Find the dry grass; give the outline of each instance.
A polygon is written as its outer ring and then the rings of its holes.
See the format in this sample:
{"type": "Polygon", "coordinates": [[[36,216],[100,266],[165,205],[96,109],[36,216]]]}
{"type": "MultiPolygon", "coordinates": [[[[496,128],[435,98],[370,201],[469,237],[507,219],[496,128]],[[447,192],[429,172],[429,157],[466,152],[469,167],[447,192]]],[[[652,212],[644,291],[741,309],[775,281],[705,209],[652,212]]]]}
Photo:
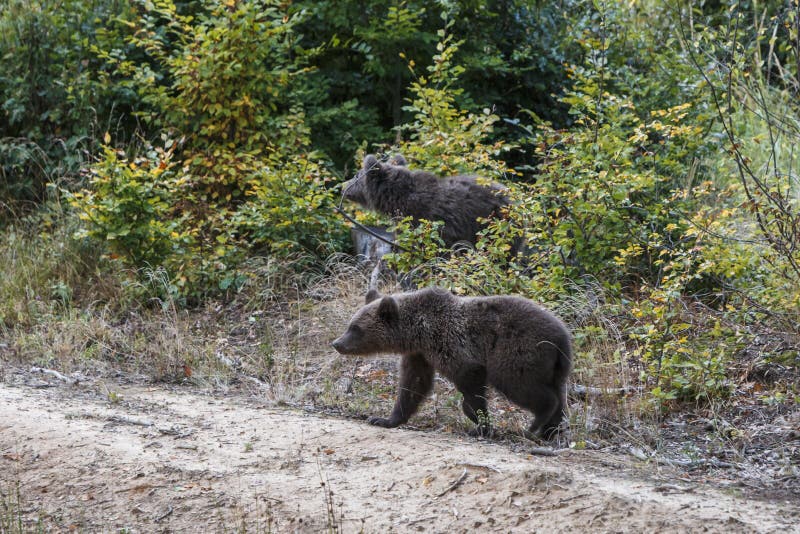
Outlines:
{"type": "Polygon", "coordinates": [[[7,534],[20,534],[34,532],[43,532],[44,529],[41,523],[32,525],[24,519],[25,515],[24,508],[24,498],[21,492],[19,481],[0,480],[0,533],[7,534]]]}
{"type": "MultiPolygon", "coordinates": [[[[187,384],[222,391],[238,388],[269,403],[307,406],[357,417],[390,413],[397,388],[397,358],[353,359],[339,356],[329,345],[364,301],[370,270],[348,256],[334,256],[319,270],[300,272],[295,264],[267,259],[250,260],[248,284],[229,302],[209,302],[201,309],[184,310],[169,300],[125,300],[123,284],[100,284],[75,271],[58,272],[58,265],[75,259],[47,260],[33,239],[26,240],[17,235],[5,238],[0,253],[10,259],[2,285],[4,310],[16,309],[24,320],[5,321],[0,342],[0,359],[73,373],[104,377],[121,372],[140,380],[187,384]],[[41,287],[54,279],[76,286],[69,299],[42,298],[41,287]],[[105,294],[104,299],[85,298],[105,294]]],[[[583,282],[550,307],[564,318],[575,334],[575,369],[571,382],[609,392],[571,399],[567,438],[582,447],[625,438],[625,429],[657,426],[659,414],[636,389],[641,370],[620,327],[618,303],[608,302],[601,287],[583,282]],[[632,393],[620,396],[618,389],[625,388],[632,393]]],[[[473,427],[460,411],[461,396],[448,381],[439,378],[432,395],[411,422],[412,426],[461,432],[473,427]]],[[[493,394],[489,406],[493,422],[503,435],[518,436],[529,426],[531,415],[493,394]]],[[[169,282],[158,269],[150,274],[148,284],[166,286],[169,282]]],[[[383,290],[390,293],[400,290],[393,280],[384,280],[383,290]]],[[[139,291],[139,294],[169,294],[165,291],[139,291]]]]}
{"type": "Polygon", "coordinates": [[[572,439],[577,442],[587,442],[609,433],[610,429],[621,425],[626,426],[637,416],[638,395],[621,395],[619,391],[634,391],[638,384],[639,362],[627,352],[627,345],[611,306],[607,302],[604,290],[599,284],[585,283],[573,286],[555,310],[567,322],[574,334],[575,358],[571,383],[595,388],[594,394],[574,398],[571,405],[570,424],[572,439]]]}
{"type": "MultiPolygon", "coordinates": [[[[19,325],[6,331],[7,344],[15,360],[67,373],[76,372],[105,375],[120,370],[149,380],[191,384],[223,390],[239,385],[269,403],[314,406],[360,417],[388,413],[393,406],[397,381],[397,358],[352,359],[338,356],[329,343],[342,332],[353,313],[362,305],[369,278],[369,268],[358,264],[349,256],[334,256],[317,272],[303,274],[304,280],[285,276],[292,266],[268,260],[252,261],[250,282],[229,304],[209,303],[205,308],[183,312],[171,301],[152,302],[121,314],[102,308],[72,306],[50,311],[33,325],[19,325]]],[[[575,289],[558,310],[578,334],[574,382],[609,389],[629,386],[637,381],[612,318],[605,316],[600,289],[575,289]]],[[[603,429],[632,420],[630,401],[613,394],[573,401],[570,420],[573,439],[581,441],[603,429]]],[[[419,427],[465,431],[473,426],[460,411],[460,395],[447,380],[439,378],[432,395],[411,423],[419,427]]],[[[508,403],[502,396],[492,395],[489,408],[495,425],[505,434],[521,436],[532,415],[508,403]]],[[[151,283],[168,284],[162,272],[151,275],[151,283]]],[[[392,280],[386,280],[383,288],[387,293],[400,290],[392,280]]]]}

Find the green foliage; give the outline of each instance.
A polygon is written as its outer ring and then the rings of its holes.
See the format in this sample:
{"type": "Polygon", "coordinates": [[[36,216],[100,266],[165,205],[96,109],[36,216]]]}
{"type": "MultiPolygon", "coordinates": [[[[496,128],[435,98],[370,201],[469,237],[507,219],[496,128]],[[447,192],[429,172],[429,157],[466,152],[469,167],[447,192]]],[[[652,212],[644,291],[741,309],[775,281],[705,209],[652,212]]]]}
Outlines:
{"type": "MultiPolygon", "coordinates": [[[[408,86],[416,77],[407,67],[408,59],[426,62],[435,54],[443,17],[452,22],[451,32],[462,38],[460,67],[465,71],[455,83],[467,90],[456,97],[460,108],[478,112],[486,107],[502,118],[515,117],[521,108],[533,109],[542,116],[561,122],[564,117],[552,95],[560,92],[563,78],[562,64],[575,51],[567,26],[567,17],[574,2],[547,3],[521,0],[499,3],[476,2],[469,0],[434,2],[422,0],[357,2],[352,0],[295,2],[296,9],[305,11],[310,15],[299,26],[300,42],[308,48],[325,47],[313,62],[317,69],[308,85],[309,121],[315,146],[322,147],[338,165],[348,164],[354,151],[367,145],[384,145],[395,140],[392,129],[409,121],[412,114],[404,109],[408,86]]],[[[498,123],[497,127],[513,145],[520,132],[511,119],[498,123]]],[[[506,156],[518,159],[526,155],[518,152],[506,156]]]]}
{"type": "Polygon", "coordinates": [[[724,397],[732,392],[732,383],[727,374],[732,356],[743,347],[735,330],[722,326],[718,320],[710,324],[691,325],[692,315],[683,309],[683,304],[668,287],[650,289],[630,311],[636,321],[629,331],[630,338],[638,342],[633,354],[642,359],[645,367],[640,380],[651,387],[650,393],[655,401],[666,407],[674,400],[682,401],[705,402],[724,397]]]}
{"type": "Polygon", "coordinates": [[[513,146],[502,142],[487,145],[486,140],[499,118],[486,109],[479,113],[471,113],[458,107],[456,99],[463,91],[454,85],[465,70],[453,61],[462,43],[454,40],[454,36],[445,31],[453,25],[452,21],[447,21],[444,29],[438,32],[440,40],[436,46],[437,52],[433,57],[433,63],[427,67],[428,76],[416,76],[414,60],[410,61],[409,67],[415,78],[409,89],[412,95],[405,110],[413,114],[413,121],[400,127],[400,133],[408,133],[409,139],[400,143],[397,148],[408,159],[423,168],[444,175],[482,171],[492,176],[499,175],[508,170],[497,158],[502,152],[510,150],[513,146]]]}
{"type": "Polygon", "coordinates": [[[19,481],[13,482],[4,480],[3,485],[0,489],[0,531],[9,534],[26,532],[27,528],[23,515],[24,503],[21,493],[19,481]]]}
{"type": "Polygon", "coordinates": [[[431,262],[435,262],[441,254],[445,243],[440,236],[439,229],[442,225],[441,221],[432,222],[427,220],[421,220],[415,223],[411,217],[405,217],[395,223],[394,229],[397,235],[396,241],[399,251],[386,254],[384,258],[390,267],[396,269],[400,272],[416,274],[426,278],[431,274],[430,268],[431,262]]]}
{"type": "Polygon", "coordinates": [[[182,295],[199,296],[216,289],[236,289],[244,279],[235,270],[248,250],[286,256],[300,253],[319,258],[342,246],[344,230],[332,211],[333,195],[327,185],[331,178],[310,148],[302,110],[294,104],[293,80],[302,74],[302,51],[293,46],[292,28],[299,16],[288,14],[279,2],[208,2],[193,15],[181,15],[173,2],[166,0],[144,5],[140,18],[130,24],[138,28],[131,41],[138,51],[147,55],[148,61],[135,61],[117,54],[104,54],[106,60],[129,78],[125,83],[138,90],[148,109],[140,114],[151,125],[183,135],[176,144],[166,136],[164,149],[147,147],[143,158],[121,159],[109,147],[93,170],[92,190],[72,197],[88,224],[85,235],[104,242],[132,268],[164,265],[182,295]]]}
{"type": "Polygon", "coordinates": [[[294,10],[308,14],[298,25],[298,41],[303,47],[320,51],[311,61],[315,68],[303,82],[303,98],[307,108],[313,144],[326,152],[339,165],[347,164],[356,150],[366,144],[383,142],[392,137],[390,129],[401,121],[404,91],[409,77],[405,64],[398,54],[402,52],[411,55],[428,55],[435,38],[431,23],[432,17],[429,2],[412,0],[400,3],[381,0],[369,2],[315,0],[296,2],[294,10]]]}
{"type": "MultiPolygon", "coordinates": [[[[733,6],[724,15],[726,28],[711,26],[704,20],[693,25],[684,20],[690,31],[685,37],[690,59],[702,76],[707,94],[720,125],[721,146],[731,157],[720,170],[732,178],[726,181],[740,206],[748,213],[748,217],[728,217],[727,229],[747,223],[751,230],[751,241],[761,241],[748,248],[769,264],[769,271],[780,280],[777,288],[774,281],[767,281],[773,290],[784,291],[787,286],[797,287],[800,281],[800,183],[797,178],[800,167],[797,150],[800,145],[800,123],[797,102],[799,78],[796,48],[793,58],[787,58],[787,51],[798,42],[798,6],[788,4],[784,6],[773,5],[733,6]],[[700,54],[706,50],[711,52],[710,59],[700,54]],[[714,68],[706,68],[709,60],[714,68]]],[[[797,310],[797,291],[789,291],[781,300],[780,308],[797,310]]]]}
{"type": "MultiPolygon", "coordinates": [[[[692,299],[727,313],[736,312],[727,290],[732,281],[759,271],[750,249],[733,246],[716,232],[726,233],[735,202],[735,192],[724,184],[718,185],[705,174],[716,164],[713,119],[700,88],[700,78],[678,46],[650,52],[650,62],[629,61],[636,51],[663,35],[660,26],[645,24],[639,12],[630,24],[631,8],[612,3],[577,20],[584,61],[569,66],[570,84],[560,101],[568,109],[574,125],[565,131],[533,115],[526,146],[531,147],[538,160],[535,184],[519,182],[512,189],[514,201],[505,217],[492,219],[474,249],[434,257],[429,243],[417,249],[406,239],[425,240],[418,232],[400,235],[408,250],[395,265],[462,293],[518,293],[561,306],[570,306],[571,293],[600,282],[603,291],[626,311],[622,327],[632,356],[642,363],[641,381],[649,387],[652,400],[667,408],[675,401],[707,402],[731,393],[730,361],[746,347],[747,338],[723,321],[698,318],[691,303],[692,299]],[[508,252],[519,234],[525,237],[526,256],[509,259],[508,252]],[[658,91],[676,75],[691,81],[667,92],[658,91]],[[676,65],[674,74],[653,70],[653,66],[676,65]]],[[[487,164],[509,147],[508,143],[483,144],[492,132],[492,122],[458,110],[456,100],[460,90],[451,82],[464,72],[452,62],[459,44],[444,33],[428,79],[420,78],[411,85],[413,121],[404,128],[411,138],[398,148],[407,157],[440,172],[480,172],[495,179],[503,169],[487,164]]],[[[571,312],[583,316],[588,311],[577,309],[571,312]]]]}
{"type": "MultiPolygon", "coordinates": [[[[624,6],[612,5],[597,12],[583,32],[584,64],[569,67],[572,85],[563,98],[575,125],[565,132],[542,122],[532,139],[540,159],[536,187],[524,189],[522,215],[529,247],[539,252],[530,274],[540,282],[532,287],[569,289],[573,280],[598,280],[610,293],[627,300],[629,288],[638,288],[628,333],[634,352],[644,363],[643,381],[650,386],[655,400],[708,400],[729,393],[728,363],[741,346],[732,332],[689,327],[684,299],[693,296],[719,306],[712,296],[723,290],[715,263],[726,258],[706,253],[707,235],[701,230],[713,225],[721,211],[697,211],[703,200],[720,196],[711,182],[703,179],[704,168],[698,163],[710,152],[711,140],[704,135],[712,125],[700,95],[687,83],[686,90],[654,96],[664,76],[642,67],[632,69],[628,57],[659,33],[657,25],[646,32],[632,32],[628,21],[622,34],[622,17],[630,14],[624,6]]],[[[680,64],[681,49],[666,48],[653,61],[657,64],[680,64]]]]}
{"type": "Polygon", "coordinates": [[[326,172],[321,162],[307,159],[311,156],[299,156],[293,160],[285,161],[277,157],[268,162],[268,166],[255,174],[257,181],[248,193],[249,201],[241,205],[229,221],[231,231],[257,245],[262,244],[275,254],[289,256],[302,251],[320,259],[344,247],[346,235],[340,221],[333,212],[335,197],[331,184],[335,179],[326,172]]]}
{"type": "Polygon", "coordinates": [[[8,329],[21,325],[28,327],[69,307],[77,300],[93,300],[105,297],[103,284],[98,282],[95,270],[97,263],[96,251],[70,238],[77,224],[75,217],[65,216],[59,206],[48,206],[47,210],[9,223],[0,236],[0,264],[2,271],[0,278],[0,335],[8,329]]]}
{"type": "MultiPolygon", "coordinates": [[[[486,143],[498,118],[487,109],[480,113],[472,113],[459,108],[455,98],[463,92],[456,85],[458,78],[464,71],[454,60],[461,44],[446,30],[453,26],[453,21],[445,19],[445,28],[438,32],[440,40],[431,65],[427,67],[428,76],[416,76],[414,61],[410,61],[409,67],[415,78],[410,87],[411,97],[405,109],[413,113],[413,120],[399,129],[409,137],[391,149],[404,155],[412,165],[443,175],[478,172],[483,178],[494,180],[512,172],[497,157],[514,147],[501,141],[486,143]]],[[[468,250],[445,253],[443,243],[436,230],[440,223],[425,221],[415,227],[408,218],[396,224],[395,229],[402,252],[392,254],[387,258],[392,266],[403,272],[413,272],[415,277],[432,280],[460,291],[479,286],[484,291],[495,289],[499,292],[507,288],[500,280],[508,280],[507,257],[521,231],[509,219],[501,219],[484,231],[477,245],[477,255],[468,250]],[[498,284],[486,284],[487,280],[499,277],[498,284]]]]}
{"type": "MultiPolygon", "coordinates": [[[[465,173],[508,184],[512,206],[488,222],[474,247],[444,251],[436,222],[397,221],[399,250],[387,257],[398,271],[412,274],[417,285],[437,283],[462,294],[522,294],[556,307],[574,327],[580,376],[590,380],[604,374],[593,365],[624,366],[647,391],[652,404],[670,409],[684,402],[712,402],[731,393],[746,358],[796,367],[800,317],[798,142],[799,138],[797,3],[669,5],[657,2],[486,2],[409,0],[398,2],[240,0],[148,1],[7,0],[0,17],[0,208],[6,232],[0,246],[0,322],[7,326],[26,325],[86,301],[129,301],[154,295],[170,306],[237,291],[247,282],[247,266],[262,261],[273,271],[289,261],[300,272],[346,246],[345,227],[333,212],[337,190],[332,168],[347,166],[355,154],[374,148],[404,155],[412,166],[443,175],[465,173]],[[51,200],[31,224],[20,205],[51,200]],[[78,218],[55,210],[64,193],[78,218]],[[94,293],[101,280],[114,289],[94,293]]],[[[631,379],[622,371],[606,385],[631,379]]]]}
{"type": "Polygon", "coordinates": [[[7,0],[0,11],[0,56],[4,64],[0,76],[0,198],[14,201],[43,201],[47,182],[77,181],[80,167],[95,148],[97,123],[106,123],[124,127],[131,120],[119,116],[130,104],[129,94],[101,80],[97,73],[102,69],[100,63],[89,51],[94,46],[114,47],[121,43],[120,35],[108,21],[130,10],[130,3],[113,0],[103,0],[89,3],[77,0],[7,0]]]}
{"type": "Polygon", "coordinates": [[[76,236],[80,238],[87,237],[106,242],[112,256],[123,256],[130,266],[160,265],[171,254],[179,254],[193,242],[192,234],[183,231],[188,214],[182,218],[173,216],[173,201],[181,185],[172,160],[175,146],[170,143],[166,149],[158,147],[147,150],[145,156],[128,161],[123,154],[106,147],[102,158],[91,170],[89,189],[69,195],[73,205],[80,210],[80,219],[89,223],[76,236]]]}

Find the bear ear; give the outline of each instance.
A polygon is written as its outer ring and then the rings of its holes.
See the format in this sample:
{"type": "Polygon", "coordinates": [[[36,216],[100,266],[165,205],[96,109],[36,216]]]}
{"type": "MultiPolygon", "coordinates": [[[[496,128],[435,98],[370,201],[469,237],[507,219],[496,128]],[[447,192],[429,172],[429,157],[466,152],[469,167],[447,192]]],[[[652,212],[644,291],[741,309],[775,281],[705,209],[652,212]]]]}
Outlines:
{"type": "Polygon", "coordinates": [[[368,304],[373,301],[381,297],[381,295],[377,289],[373,288],[367,292],[365,299],[365,304],[368,304]]]}
{"type": "Polygon", "coordinates": [[[380,319],[389,324],[399,317],[399,308],[395,299],[390,296],[384,296],[381,300],[378,307],[378,315],[380,319]]]}
{"type": "Polygon", "coordinates": [[[363,161],[362,168],[365,174],[369,175],[376,173],[381,170],[381,165],[375,156],[370,154],[365,157],[363,161]]]}
{"type": "Polygon", "coordinates": [[[405,158],[400,154],[398,154],[391,158],[390,163],[396,166],[400,166],[407,167],[407,162],[405,158]]]}

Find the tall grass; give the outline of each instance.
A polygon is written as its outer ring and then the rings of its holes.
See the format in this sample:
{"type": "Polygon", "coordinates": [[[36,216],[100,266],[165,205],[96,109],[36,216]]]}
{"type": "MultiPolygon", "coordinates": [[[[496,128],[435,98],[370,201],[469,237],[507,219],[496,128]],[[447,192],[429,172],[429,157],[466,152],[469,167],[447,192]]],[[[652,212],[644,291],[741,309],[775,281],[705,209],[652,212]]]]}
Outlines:
{"type": "Polygon", "coordinates": [[[762,307],[754,313],[768,317],[780,329],[800,337],[800,290],[800,272],[797,268],[800,263],[800,163],[800,108],[789,90],[767,85],[756,73],[731,89],[737,104],[728,114],[722,116],[729,126],[737,143],[736,152],[731,151],[727,139],[721,143],[721,150],[711,156],[707,163],[709,171],[726,197],[720,207],[730,207],[718,218],[709,239],[717,242],[716,250],[721,260],[747,267],[746,272],[729,280],[730,288],[740,296],[744,307],[762,307]],[[758,184],[764,184],[763,192],[758,184]]]}
{"type": "Polygon", "coordinates": [[[35,532],[44,532],[45,530],[41,521],[38,521],[33,529],[24,516],[23,503],[23,499],[20,485],[18,481],[16,482],[10,482],[0,483],[0,533],[5,534],[23,534],[35,532]]]}
{"type": "Polygon", "coordinates": [[[71,239],[72,225],[69,219],[57,211],[45,211],[34,217],[13,220],[5,226],[0,236],[0,318],[0,327],[31,326],[43,318],[63,311],[76,296],[77,292],[97,294],[100,287],[89,279],[96,261],[96,252],[85,249],[82,244],[71,239]]]}

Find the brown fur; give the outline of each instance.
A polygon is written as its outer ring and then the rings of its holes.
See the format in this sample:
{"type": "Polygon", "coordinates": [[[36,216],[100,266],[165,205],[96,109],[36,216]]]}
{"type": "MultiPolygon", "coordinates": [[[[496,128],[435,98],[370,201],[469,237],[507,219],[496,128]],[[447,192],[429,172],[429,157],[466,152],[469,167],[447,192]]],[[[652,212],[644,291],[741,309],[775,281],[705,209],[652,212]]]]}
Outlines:
{"type": "Polygon", "coordinates": [[[404,158],[398,155],[388,162],[382,164],[372,154],[364,158],[362,170],[344,186],[344,197],[369,209],[391,216],[410,216],[416,221],[422,219],[444,222],[440,235],[448,247],[460,241],[475,243],[477,234],[484,226],[477,220],[498,214],[509,203],[505,187],[496,183],[481,183],[476,176],[456,176],[441,178],[425,171],[408,169],[404,158]]]}
{"type": "Polygon", "coordinates": [[[407,422],[431,390],[435,370],[451,380],[463,395],[462,411],[478,426],[479,433],[487,433],[486,385],[491,385],[514,403],[533,412],[536,418],[528,430],[532,435],[541,432],[548,440],[556,432],[562,420],[566,404],[566,381],[573,364],[569,330],[556,316],[527,299],[513,296],[459,297],[441,289],[429,288],[414,292],[380,297],[374,289],[368,293],[366,305],[356,312],[343,335],[333,342],[334,348],[343,355],[364,356],[395,352],[402,356],[398,398],[389,419],[370,417],[370,424],[391,428],[407,422]]]}

